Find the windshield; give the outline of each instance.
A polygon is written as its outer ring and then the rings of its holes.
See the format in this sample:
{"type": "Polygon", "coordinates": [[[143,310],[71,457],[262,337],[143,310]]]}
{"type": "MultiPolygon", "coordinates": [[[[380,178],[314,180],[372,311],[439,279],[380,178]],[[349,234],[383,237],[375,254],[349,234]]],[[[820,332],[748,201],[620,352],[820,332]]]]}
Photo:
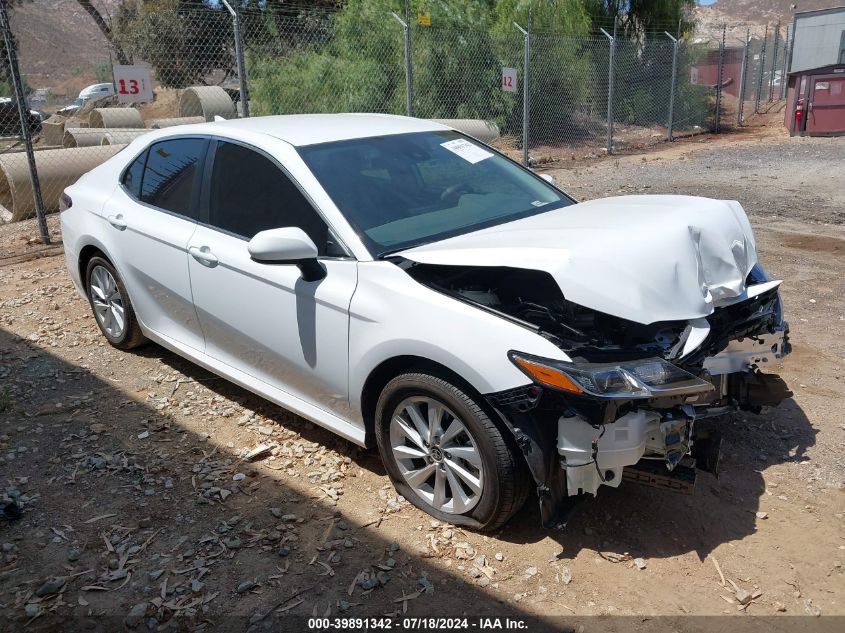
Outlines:
{"type": "Polygon", "coordinates": [[[373,254],[377,256],[544,212],[574,203],[542,179],[479,143],[452,131],[401,134],[325,143],[298,148],[300,155],[373,254]]]}

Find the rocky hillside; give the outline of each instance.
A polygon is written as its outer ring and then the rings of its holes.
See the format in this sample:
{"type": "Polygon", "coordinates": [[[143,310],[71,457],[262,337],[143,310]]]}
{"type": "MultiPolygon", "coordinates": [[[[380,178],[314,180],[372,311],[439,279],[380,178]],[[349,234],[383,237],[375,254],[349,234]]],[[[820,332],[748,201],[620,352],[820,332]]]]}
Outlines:
{"type": "MultiPolygon", "coordinates": [[[[12,28],[19,44],[19,58],[22,71],[31,88],[49,88],[56,96],[66,95],[73,99],[80,89],[97,81],[97,67],[111,64],[109,46],[92,19],[75,0],[27,0],[15,6],[11,15],[12,28]]],[[[95,0],[94,6],[112,12],[121,0],[95,0]]]]}
{"type": "Polygon", "coordinates": [[[727,39],[744,39],[747,30],[751,29],[752,35],[762,36],[767,24],[772,27],[780,20],[782,29],[781,34],[785,34],[786,25],[791,22],[795,12],[821,9],[842,4],[845,0],[718,0],[713,4],[696,8],[697,33],[698,37],[718,37],[721,33],[722,25],[727,25],[727,39]]]}

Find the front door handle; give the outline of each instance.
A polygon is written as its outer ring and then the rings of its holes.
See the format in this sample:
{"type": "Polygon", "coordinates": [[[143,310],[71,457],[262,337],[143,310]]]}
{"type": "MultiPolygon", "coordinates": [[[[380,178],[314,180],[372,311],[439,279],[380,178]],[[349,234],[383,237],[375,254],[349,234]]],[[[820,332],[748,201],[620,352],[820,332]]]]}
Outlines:
{"type": "Polygon", "coordinates": [[[219,261],[217,257],[211,252],[208,246],[197,247],[192,245],[188,250],[189,254],[196,260],[203,265],[209,267],[213,267],[217,265],[219,261]]]}
{"type": "Polygon", "coordinates": [[[127,229],[127,224],[123,217],[123,214],[109,215],[106,220],[115,228],[121,231],[127,229]]]}

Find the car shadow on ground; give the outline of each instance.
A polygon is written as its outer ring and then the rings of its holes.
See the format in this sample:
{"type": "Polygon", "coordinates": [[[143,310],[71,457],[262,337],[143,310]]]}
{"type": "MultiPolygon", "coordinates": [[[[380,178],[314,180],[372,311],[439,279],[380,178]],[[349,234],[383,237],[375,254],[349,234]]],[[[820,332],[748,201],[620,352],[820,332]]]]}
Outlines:
{"type": "MultiPolygon", "coordinates": [[[[0,617],[14,630],[123,630],[126,615],[135,612],[137,630],[305,631],[307,616],[368,617],[390,613],[403,616],[508,616],[538,623],[536,630],[549,630],[547,625],[472,583],[470,579],[436,566],[419,551],[405,551],[369,525],[359,523],[341,510],[349,504],[332,505],[313,493],[314,487],[301,477],[291,479],[240,461],[236,450],[179,425],[176,417],[158,411],[129,387],[103,380],[92,370],[69,361],[0,328],[0,368],[6,387],[0,415],[0,454],[4,456],[5,492],[22,503],[23,517],[0,524],[0,537],[4,543],[0,571],[0,617]],[[363,571],[375,581],[361,585],[363,571]],[[233,473],[246,473],[244,480],[233,480],[233,473]]],[[[346,451],[352,445],[222,380],[207,380],[215,392],[271,414],[306,439],[346,451]]],[[[161,359],[176,370],[203,381],[214,376],[152,344],[136,353],[161,359]]],[[[376,459],[359,457],[364,468],[375,468],[376,459]]]]}
{"type": "MultiPolygon", "coordinates": [[[[738,412],[707,421],[708,426],[721,430],[724,439],[719,476],[699,472],[693,495],[627,483],[618,488],[602,487],[596,498],[587,498],[573,509],[567,527],[555,532],[542,527],[535,495],[531,495],[523,508],[494,536],[510,543],[534,543],[550,537],[561,543],[561,559],[572,559],[583,549],[611,552],[646,558],[666,558],[695,552],[701,560],[723,543],[740,540],[756,531],[760,498],[766,491],[763,471],[785,461],[806,461],[806,450],[814,445],[817,432],[793,398],[760,414],[738,412]]],[[[358,466],[381,476],[387,476],[376,450],[357,450],[347,441],[225,380],[215,380],[208,384],[219,394],[246,406],[301,434],[305,439],[330,447],[346,446],[358,466]]],[[[199,380],[213,378],[213,374],[158,346],[149,346],[139,353],[154,355],[178,371],[199,380]]]]}

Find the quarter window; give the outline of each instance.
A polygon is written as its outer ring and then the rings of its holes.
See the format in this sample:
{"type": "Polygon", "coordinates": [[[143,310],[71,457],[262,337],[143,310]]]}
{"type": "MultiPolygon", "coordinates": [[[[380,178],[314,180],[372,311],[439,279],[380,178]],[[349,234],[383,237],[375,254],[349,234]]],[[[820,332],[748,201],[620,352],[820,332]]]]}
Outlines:
{"type": "Polygon", "coordinates": [[[167,211],[194,218],[193,202],[198,180],[199,164],[204,152],[206,140],[197,138],[183,138],[163,141],[151,146],[144,171],[140,198],[144,202],[167,211]]]}
{"type": "Polygon", "coordinates": [[[215,227],[250,240],[258,232],[274,228],[293,227],[301,228],[314,242],[320,255],[339,255],[334,240],[329,237],[328,227],[299,189],[275,163],[260,153],[242,145],[222,141],[218,141],[211,175],[209,205],[209,224],[215,227]]]}
{"type": "Polygon", "coordinates": [[[142,154],[135,159],[126,170],[123,177],[122,183],[128,192],[136,199],[140,198],[141,186],[143,172],[147,155],[146,149],[142,154]]]}

